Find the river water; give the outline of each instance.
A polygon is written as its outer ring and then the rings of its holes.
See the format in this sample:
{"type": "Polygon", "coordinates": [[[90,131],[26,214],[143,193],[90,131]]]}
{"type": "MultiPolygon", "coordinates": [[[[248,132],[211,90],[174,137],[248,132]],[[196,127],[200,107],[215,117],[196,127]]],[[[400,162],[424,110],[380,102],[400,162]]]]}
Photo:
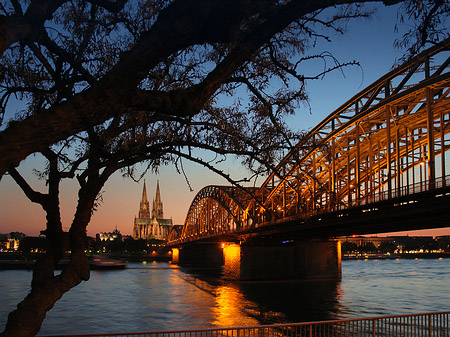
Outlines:
{"type": "MultiPolygon", "coordinates": [[[[68,292],[48,314],[40,331],[40,335],[61,334],[128,332],[174,330],[232,326],[243,326],[276,323],[369,317],[383,315],[450,311],[450,259],[420,259],[412,260],[359,260],[342,262],[343,277],[341,281],[245,282],[241,283],[225,282],[203,275],[203,271],[183,268],[167,263],[130,264],[126,270],[114,271],[91,271],[91,279],[68,292]]],[[[0,271],[0,330],[4,328],[8,312],[27,294],[32,273],[24,270],[0,271]]]]}

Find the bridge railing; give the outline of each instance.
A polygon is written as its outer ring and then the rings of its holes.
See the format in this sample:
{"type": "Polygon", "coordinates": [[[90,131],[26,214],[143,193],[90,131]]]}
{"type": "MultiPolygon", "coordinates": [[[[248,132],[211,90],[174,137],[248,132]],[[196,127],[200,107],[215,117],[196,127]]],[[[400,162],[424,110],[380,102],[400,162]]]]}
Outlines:
{"type": "Polygon", "coordinates": [[[430,191],[433,189],[439,189],[450,185],[450,175],[444,177],[436,179],[435,181],[426,180],[422,181],[406,186],[402,186],[397,188],[393,188],[391,192],[387,191],[380,192],[372,196],[360,200],[360,204],[367,204],[375,202],[383,201],[395,198],[405,197],[424,192],[430,191]]]}
{"type": "Polygon", "coordinates": [[[424,192],[442,189],[440,188],[450,187],[450,175],[448,175],[443,177],[437,178],[434,181],[426,180],[405,186],[395,187],[389,192],[388,190],[378,192],[363,198],[357,200],[353,200],[350,205],[348,204],[341,204],[331,205],[332,209],[320,209],[313,210],[303,215],[306,217],[327,213],[331,211],[343,211],[356,206],[368,205],[383,201],[386,201],[398,198],[410,196],[424,192]]]}
{"type": "Polygon", "coordinates": [[[404,315],[376,317],[370,318],[341,320],[288,324],[263,325],[258,326],[209,329],[178,331],[143,332],[127,333],[103,334],[61,335],[51,337],[85,337],[89,336],[96,337],[132,337],[208,337],[219,336],[242,337],[329,337],[446,337],[450,336],[450,312],[440,312],[438,313],[431,313],[404,315]]]}

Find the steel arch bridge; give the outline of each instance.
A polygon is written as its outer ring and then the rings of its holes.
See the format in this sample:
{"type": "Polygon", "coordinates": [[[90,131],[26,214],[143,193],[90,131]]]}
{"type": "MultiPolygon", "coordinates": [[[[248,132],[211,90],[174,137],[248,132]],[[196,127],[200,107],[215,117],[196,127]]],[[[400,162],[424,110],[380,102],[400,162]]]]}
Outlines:
{"type": "Polygon", "coordinates": [[[169,242],[183,242],[239,232],[244,233],[275,222],[281,226],[290,219],[306,219],[317,215],[341,211],[363,206],[370,211],[370,205],[388,200],[393,200],[423,192],[449,188],[450,183],[445,155],[450,146],[450,38],[438,44],[388,73],[353,97],[327,117],[290,151],[267,178],[260,188],[244,191],[236,187],[207,186],[198,193],[191,205],[182,232],[171,232],[169,242]]]}
{"type": "Polygon", "coordinates": [[[186,217],[185,223],[181,231],[173,228],[169,236],[169,241],[178,240],[182,238],[184,242],[201,238],[220,235],[226,233],[240,231],[252,226],[253,219],[249,216],[247,206],[249,205],[252,195],[256,189],[241,189],[237,187],[229,186],[206,186],[198,193],[191,204],[186,217]]]}

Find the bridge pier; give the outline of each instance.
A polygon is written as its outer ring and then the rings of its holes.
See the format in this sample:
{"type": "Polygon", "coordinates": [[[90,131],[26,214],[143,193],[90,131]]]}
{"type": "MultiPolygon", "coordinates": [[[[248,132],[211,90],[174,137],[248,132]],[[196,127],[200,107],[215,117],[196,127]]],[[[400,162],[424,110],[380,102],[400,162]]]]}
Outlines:
{"type": "Polygon", "coordinates": [[[279,245],[248,245],[234,246],[229,257],[229,249],[224,248],[224,261],[223,274],[224,278],[235,280],[284,280],[341,279],[341,260],[340,243],[335,241],[297,241],[295,242],[289,242],[279,245]],[[236,252],[239,248],[239,254],[236,252]]]}
{"type": "Polygon", "coordinates": [[[173,249],[173,257],[172,262],[181,265],[190,266],[188,265],[207,267],[219,267],[223,265],[223,252],[221,243],[190,243],[182,246],[182,247],[173,249]]]}
{"type": "Polygon", "coordinates": [[[180,265],[222,266],[222,275],[224,279],[241,281],[258,280],[301,280],[324,279],[341,279],[341,258],[340,243],[336,241],[296,241],[277,244],[239,244],[233,243],[188,245],[179,250],[178,260],[180,265]]]}

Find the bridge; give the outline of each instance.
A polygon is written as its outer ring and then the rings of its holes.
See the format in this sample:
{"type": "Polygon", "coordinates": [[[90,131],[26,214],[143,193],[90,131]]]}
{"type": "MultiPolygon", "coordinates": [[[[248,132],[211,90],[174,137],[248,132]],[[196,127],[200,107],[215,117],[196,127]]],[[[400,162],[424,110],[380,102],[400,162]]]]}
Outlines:
{"type": "MultiPolygon", "coordinates": [[[[256,247],[255,242],[265,242],[258,246],[296,246],[287,253],[279,253],[280,248],[261,254],[261,248],[250,254],[253,261],[260,254],[266,261],[275,253],[291,261],[290,253],[301,259],[328,251],[321,261],[328,261],[338,255],[332,274],[339,277],[340,269],[339,243],[329,239],[337,236],[389,232],[450,226],[450,176],[446,154],[450,144],[450,40],[448,39],[394,69],[344,103],[308,133],[282,160],[259,188],[243,188],[232,186],[208,186],[202,189],[192,201],[182,231],[172,230],[169,239],[168,246],[200,251],[199,244],[224,242],[247,247],[256,247]],[[320,245],[313,249],[313,242],[320,245]]],[[[314,257],[302,270],[310,268],[318,261],[314,257]]],[[[206,252],[201,258],[212,255],[206,252]]]]}

